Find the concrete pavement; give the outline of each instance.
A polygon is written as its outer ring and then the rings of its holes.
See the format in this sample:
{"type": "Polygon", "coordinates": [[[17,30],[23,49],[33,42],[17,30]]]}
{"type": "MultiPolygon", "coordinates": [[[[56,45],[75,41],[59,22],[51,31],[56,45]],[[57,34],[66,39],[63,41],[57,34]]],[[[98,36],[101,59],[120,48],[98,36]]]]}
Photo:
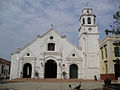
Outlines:
{"type": "MultiPolygon", "coordinates": [[[[0,83],[0,88],[14,88],[16,90],[72,90],[69,88],[69,84],[71,84],[72,86],[76,86],[79,85],[79,82],[68,82],[70,81],[66,82],[61,82],[57,81],[59,82],[14,82],[10,83],[12,82],[1,84],[0,83]]],[[[87,81],[83,82],[82,82],[81,86],[82,84],[82,89],[89,90],[100,88],[104,87],[102,85],[105,83],[101,81],[89,81],[85,82],[87,81]]]]}

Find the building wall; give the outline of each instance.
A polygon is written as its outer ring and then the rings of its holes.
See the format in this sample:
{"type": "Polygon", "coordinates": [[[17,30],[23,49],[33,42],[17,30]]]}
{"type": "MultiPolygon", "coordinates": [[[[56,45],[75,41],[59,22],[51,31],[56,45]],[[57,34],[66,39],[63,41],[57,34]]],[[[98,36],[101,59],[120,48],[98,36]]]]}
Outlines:
{"type": "Polygon", "coordinates": [[[34,73],[36,71],[38,71],[39,75],[40,78],[44,78],[45,68],[45,64],[48,60],[52,59],[53,60],[57,63],[57,78],[60,79],[62,78],[62,72],[64,71],[67,73],[66,78],[70,78],[70,65],[75,64],[77,65],[78,69],[78,79],[94,79],[94,76],[97,76],[98,80],[100,76],[99,59],[98,53],[99,49],[98,45],[99,35],[98,28],[94,21],[95,17],[96,16],[92,13],[92,9],[88,8],[84,8],[86,9],[83,9],[83,13],[80,18],[81,19],[84,17],[86,21],[85,22],[86,25],[82,25],[81,20],[80,21],[79,37],[79,47],[76,47],[75,45],[68,41],[66,37],[64,36],[59,35],[53,28],[41,36],[39,36],[29,44],[23,48],[18,50],[12,55],[12,60],[11,58],[12,63],[11,70],[11,79],[17,78],[21,78],[21,72],[23,72],[23,68],[26,63],[28,63],[32,65],[32,74],[31,78],[35,78],[34,73]],[[55,43],[55,50],[53,51],[48,51],[48,43],[55,43]],[[86,23],[88,16],[91,18],[91,24],[86,23]],[[51,36],[55,37],[53,38],[55,39],[50,39],[51,36]],[[27,56],[27,54],[28,53],[31,55],[27,56]],[[75,56],[72,55],[75,54],[75,56]],[[89,10],[89,14],[88,12],[89,10]],[[86,14],[87,12],[87,16],[86,14]],[[63,66],[64,65],[66,66],[63,66]]]}
{"type": "MultiPolygon", "coordinates": [[[[3,62],[1,62],[1,57],[0,60],[0,77],[3,79],[8,79],[10,76],[10,61],[9,64],[5,62],[6,60],[2,59],[3,62]],[[4,66],[3,70],[2,71],[2,66],[4,66]]],[[[7,62],[8,62],[9,61],[7,61],[7,62]]]]}
{"type": "Polygon", "coordinates": [[[98,43],[99,37],[98,27],[97,27],[95,19],[96,19],[96,17],[92,11],[93,10],[89,8],[85,8],[82,10],[82,14],[80,18],[80,22],[79,37],[79,45],[82,50],[84,56],[82,57],[84,58],[83,63],[84,68],[83,70],[84,74],[83,72],[84,76],[83,74],[84,79],[94,79],[94,75],[95,76],[99,79],[100,78],[99,74],[100,76],[100,70],[99,66],[100,68],[99,54],[98,56],[99,52],[99,47],[98,43]],[[88,23],[88,18],[92,19],[91,20],[91,23],[88,23]],[[85,21],[85,23],[83,23],[83,18],[85,21]]]}
{"type": "Polygon", "coordinates": [[[46,61],[51,59],[55,61],[56,61],[57,65],[57,77],[58,79],[62,77],[62,75],[61,77],[63,71],[67,72],[67,78],[69,78],[69,66],[72,64],[76,64],[79,68],[78,73],[79,73],[78,77],[78,78],[82,78],[79,75],[83,74],[82,73],[81,68],[82,70],[82,54],[80,50],[76,46],[71,43],[65,38],[63,38],[56,33],[56,31],[52,30],[51,29],[49,33],[49,30],[48,33],[42,37],[37,37],[37,39],[28,46],[24,48],[18,52],[12,55],[12,59],[11,74],[11,79],[18,78],[20,78],[20,73],[24,71],[23,70],[24,64],[29,63],[32,65],[32,77],[30,78],[35,78],[34,73],[36,71],[38,71],[40,78],[44,78],[45,68],[45,63],[48,62],[46,61]],[[55,43],[55,51],[48,51],[47,48],[48,43],[55,43]],[[54,38],[53,40],[49,40],[50,36],[53,36],[54,38]],[[27,53],[30,53],[30,56],[27,56],[27,53]],[[73,58],[72,54],[76,54],[75,55],[73,58]],[[65,64],[65,67],[61,66],[64,64],[65,64]]]}
{"type": "MultiPolygon", "coordinates": [[[[108,77],[112,79],[113,81],[115,78],[115,71],[114,64],[117,62],[113,62],[118,58],[120,61],[120,57],[115,57],[114,49],[115,45],[112,44],[116,42],[116,41],[120,41],[120,36],[108,36],[106,37],[99,43],[100,47],[100,53],[99,51],[100,55],[100,65],[101,79],[104,79],[108,77]],[[107,56],[106,58],[105,48],[107,48],[107,56]],[[102,49],[103,51],[103,57],[105,58],[102,58],[102,49]],[[107,64],[107,68],[106,66],[107,64]]],[[[120,49],[120,46],[118,46],[119,47],[120,49]]]]}

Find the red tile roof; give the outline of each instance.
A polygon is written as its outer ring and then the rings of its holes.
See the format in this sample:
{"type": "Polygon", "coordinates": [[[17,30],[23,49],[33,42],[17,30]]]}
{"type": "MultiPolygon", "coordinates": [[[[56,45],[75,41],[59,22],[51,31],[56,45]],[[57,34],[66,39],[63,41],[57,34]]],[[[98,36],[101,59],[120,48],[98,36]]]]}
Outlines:
{"type": "Polygon", "coordinates": [[[10,65],[11,62],[7,60],[0,58],[0,63],[10,65]]]}

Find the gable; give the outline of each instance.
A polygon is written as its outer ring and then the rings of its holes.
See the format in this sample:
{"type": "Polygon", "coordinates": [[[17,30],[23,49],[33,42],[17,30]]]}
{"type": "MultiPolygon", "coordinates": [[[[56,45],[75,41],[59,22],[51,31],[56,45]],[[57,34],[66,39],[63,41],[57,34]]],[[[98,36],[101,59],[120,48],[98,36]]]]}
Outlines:
{"type": "Polygon", "coordinates": [[[35,57],[32,51],[28,48],[25,52],[26,53],[23,53],[22,57],[35,57]]]}
{"type": "Polygon", "coordinates": [[[74,49],[69,53],[69,56],[68,54],[67,59],[82,59],[78,52],[74,49]]]}
{"type": "Polygon", "coordinates": [[[55,43],[55,49],[56,47],[55,51],[61,52],[65,52],[65,54],[68,50],[70,52],[73,48],[75,48],[79,50],[79,48],[75,46],[75,45],[68,41],[66,37],[59,34],[55,31],[55,30],[51,29],[50,30],[41,36],[37,36],[37,38],[31,42],[31,43],[20,49],[15,52],[17,53],[23,51],[24,51],[25,55],[22,56],[26,56],[27,54],[27,53],[34,53],[34,55],[32,54],[31,54],[32,56],[36,55],[37,53],[37,56],[41,54],[39,53],[42,52],[47,51],[48,45],[48,43],[55,43]],[[28,52],[26,52],[26,50],[28,47],[31,51],[28,50],[28,52]],[[68,45],[70,47],[70,51],[68,49],[67,51],[68,45]]]}

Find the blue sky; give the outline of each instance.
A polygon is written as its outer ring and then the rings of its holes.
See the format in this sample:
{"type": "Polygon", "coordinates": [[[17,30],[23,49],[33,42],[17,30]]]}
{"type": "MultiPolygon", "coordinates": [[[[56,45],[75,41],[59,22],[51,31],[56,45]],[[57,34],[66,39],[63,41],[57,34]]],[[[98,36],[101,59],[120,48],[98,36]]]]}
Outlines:
{"type": "Polygon", "coordinates": [[[0,0],[0,58],[3,58],[9,60],[11,59],[11,53],[15,52],[18,48],[22,48],[23,47],[34,39],[35,39],[38,34],[42,35],[44,33],[51,29],[51,24],[53,24],[56,31],[62,35],[66,35],[68,40],[77,45],[78,45],[78,30],[80,26],[79,18],[81,14],[81,10],[86,6],[88,2],[88,7],[92,8],[94,13],[95,14],[97,18],[97,22],[96,22],[99,27],[100,36],[100,40],[102,40],[105,36],[104,30],[108,28],[109,30],[109,26],[113,21],[112,16],[118,9],[119,11],[120,1],[120,0],[0,0]]]}

